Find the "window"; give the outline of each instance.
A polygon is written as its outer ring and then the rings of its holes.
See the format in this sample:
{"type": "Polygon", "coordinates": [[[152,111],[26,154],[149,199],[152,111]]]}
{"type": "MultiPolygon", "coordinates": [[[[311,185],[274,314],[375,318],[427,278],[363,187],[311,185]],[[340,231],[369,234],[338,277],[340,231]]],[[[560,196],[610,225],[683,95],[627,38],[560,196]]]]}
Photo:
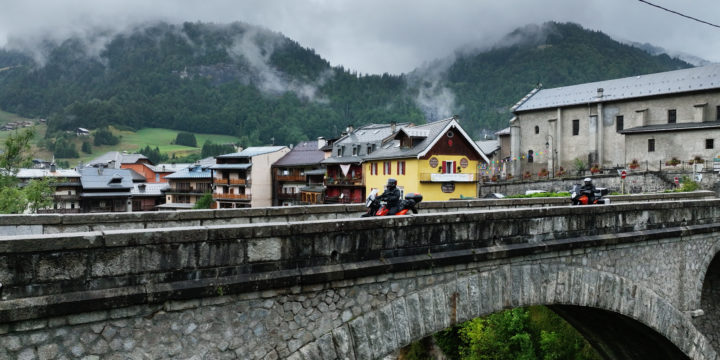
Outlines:
{"type": "Polygon", "coordinates": [[[454,161],[443,161],[442,166],[442,173],[448,174],[455,173],[456,173],[456,162],[454,161]]]}
{"type": "Polygon", "coordinates": [[[572,135],[575,136],[579,135],[579,119],[574,119],[576,120],[572,120],[572,135]]]}
{"type": "Polygon", "coordinates": [[[720,106],[717,106],[716,109],[716,120],[719,121],[720,121],[720,106]]]}
{"type": "Polygon", "coordinates": [[[705,148],[708,149],[713,149],[714,147],[714,139],[706,139],[705,142],[705,148]]]}
{"type": "Polygon", "coordinates": [[[397,164],[397,175],[405,175],[405,161],[398,161],[397,164]]]}
{"type": "Polygon", "coordinates": [[[534,151],[532,150],[528,150],[527,159],[529,164],[534,162],[534,151]]]}
{"type": "Polygon", "coordinates": [[[358,155],[357,153],[357,149],[359,149],[355,146],[353,146],[352,149],[352,156],[356,156],[358,155]]]}
{"type": "Polygon", "coordinates": [[[616,131],[618,132],[624,129],[624,116],[620,115],[618,116],[616,116],[616,131]]]}
{"type": "Polygon", "coordinates": [[[384,164],[384,175],[391,175],[391,162],[389,161],[385,161],[384,164]]]}
{"type": "Polygon", "coordinates": [[[535,126],[534,131],[535,129],[535,134],[539,134],[539,126],[535,126]]]}
{"type": "Polygon", "coordinates": [[[373,163],[372,166],[372,174],[374,175],[378,175],[378,163],[373,163]]]}
{"type": "Polygon", "coordinates": [[[668,110],[668,123],[676,123],[676,111],[675,109],[672,109],[668,110]]]}
{"type": "Polygon", "coordinates": [[[367,154],[370,154],[372,152],[372,148],[369,144],[367,147],[367,154]]]}
{"type": "Polygon", "coordinates": [[[654,152],[655,150],[655,139],[648,139],[648,152],[654,152]]]}
{"type": "Polygon", "coordinates": [[[341,157],[341,150],[342,152],[341,148],[338,148],[337,151],[337,156],[340,157],[341,157]]]}

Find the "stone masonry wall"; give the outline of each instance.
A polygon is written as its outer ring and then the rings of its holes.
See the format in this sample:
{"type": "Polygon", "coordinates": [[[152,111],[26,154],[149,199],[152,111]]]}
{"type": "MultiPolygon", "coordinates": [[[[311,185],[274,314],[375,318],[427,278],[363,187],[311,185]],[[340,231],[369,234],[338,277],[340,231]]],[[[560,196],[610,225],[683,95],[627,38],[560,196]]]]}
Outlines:
{"type": "Polygon", "coordinates": [[[173,358],[196,359],[336,359],[377,359],[403,346],[455,323],[504,309],[535,304],[571,304],[605,309],[634,318],[666,337],[692,359],[718,359],[717,355],[705,338],[693,326],[689,316],[661,295],[680,282],[664,283],[663,279],[676,278],[690,259],[679,259],[678,251],[688,254],[717,245],[718,241],[702,234],[660,240],[640,240],[632,244],[605,245],[572,250],[552,251],[516,257],[501,258],[407,271],[401,271],[311,285],[227,295],[218,287],[216,296],[203,298],[142,305],[5,324],[0,324],[0,358],[35,359],[154,359],[173,358]]]}

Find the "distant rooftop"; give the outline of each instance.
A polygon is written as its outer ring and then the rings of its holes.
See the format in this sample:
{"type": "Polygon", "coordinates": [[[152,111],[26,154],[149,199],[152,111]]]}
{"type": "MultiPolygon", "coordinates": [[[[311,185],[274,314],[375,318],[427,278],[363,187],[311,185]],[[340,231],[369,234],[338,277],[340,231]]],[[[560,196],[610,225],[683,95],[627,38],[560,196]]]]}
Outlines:
{"type": "Polygon", "coordinates": [[[274,152],[279,151],[287,146],[265,146],[263,147],[249,147],[239,152],[221,155],[220,155],[215,158],[226,158],[247,157],[252,157],[260,155],[274,152]]]}
{"type": "Polygon", "coordinates": [[[33,169],[23,168],[18,171],[16,177],[20,179],[37,178],[51,177],[58,178],[78,178],[81,176],[80,173],[73,169],[58,169],[54,172],[51,172],[50,169],[33,169]]]}
{"type": "Polygon", "coordinates": [[[325,154],[323,150],[318,149],[318,141],[308,141],[302,142],[293,147],[294,148],[273,164],[275,166],[290,166],[313,165],[319,165],[321,161],[325,159],[325,154]]]}
{"type": "Polygon", "coordinates": [[[681,93],[715,89],[720,89],[720,63],[706,66],[623,78],[547,89],[534,90],[511,109],[515,112],[519,112],[540,109],[592,103],[600,101],[610,101],[681,93]]]}

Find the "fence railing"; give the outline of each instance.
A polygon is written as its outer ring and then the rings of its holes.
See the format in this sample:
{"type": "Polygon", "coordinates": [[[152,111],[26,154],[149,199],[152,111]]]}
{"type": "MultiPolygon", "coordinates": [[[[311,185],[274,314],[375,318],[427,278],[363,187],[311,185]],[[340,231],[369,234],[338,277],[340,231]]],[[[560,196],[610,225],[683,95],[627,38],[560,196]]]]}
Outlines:
{"type": "Polygon", "coordinates": [[[481,170],[478,177],[481,183],[492,182],[523,181],[545,180],[556,178],[577,177],[597,175],[617,175],[619,170],[624,170],[629,174],[639,172],[653,171],[657,172],[676,173],[708,172],[713,171],[714,163],[713,159],[707,159],[698,157],[691,160],[680,160],[676,158],[672,158],[665,160],[633,160],[625,164],[618,164],[612,167],[608,167],[602,168],[596,165],[589,166],[568,168],[561,167],[554,169],[541,168],[537,167],[532,170],[525,170],[522,174],[518,174],[514,176],[508,174],[504,177],[497,171],[493,173],[487,170],[481,170]]]}

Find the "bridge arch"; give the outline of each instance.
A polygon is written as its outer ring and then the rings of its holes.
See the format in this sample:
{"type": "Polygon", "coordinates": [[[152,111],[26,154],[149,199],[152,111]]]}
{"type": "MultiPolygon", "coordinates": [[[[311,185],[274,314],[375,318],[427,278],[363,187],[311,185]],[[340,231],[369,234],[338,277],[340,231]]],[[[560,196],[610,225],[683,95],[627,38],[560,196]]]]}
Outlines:
{"type": "Polygon", "coordinates": [[[694,319],[694,323],[699,330],[707,335],[708,340],[716,350],[720,348],[720,334],[716,334],[713,330],[713,324],[720,322],[720,241],[717,241],[708,252],[700,268],[701,272],[696,289],[697,294],[694,298],[698,304],[693,308],[698,309],[702,309],[703,314],[694,319]]]}
{"type": "MultiPolygon", "coordinates": [[[[506,265],[477,273],[460,274],[452,281],[434,285],[406,294],[379,307],[347,321],[314,341],[307,344],[291,355],[290,359],[372,359],[381,358],[412,342],[433,334],[453,324],[507,309],[536,305],[548,305],[572,323],[589,317],[594,320],[605,318],[615,326],[631,327],[628,331],[642,335],[651,347],[654,342],[662,342],[654,347],[656,353],[667,358],[715,359],[716,355],[710,343],[695,327],[689,316],[681,312],[650,289],[628,279],[609,273],[588,268],[557,265],[506,265]]],[[[603,347],[602,342],[608,340],[597,327],[587,327],[578,329],[609,358],[648,358],[638,356],[642,349],[628,349],[629,343],[603,347]]]]}

